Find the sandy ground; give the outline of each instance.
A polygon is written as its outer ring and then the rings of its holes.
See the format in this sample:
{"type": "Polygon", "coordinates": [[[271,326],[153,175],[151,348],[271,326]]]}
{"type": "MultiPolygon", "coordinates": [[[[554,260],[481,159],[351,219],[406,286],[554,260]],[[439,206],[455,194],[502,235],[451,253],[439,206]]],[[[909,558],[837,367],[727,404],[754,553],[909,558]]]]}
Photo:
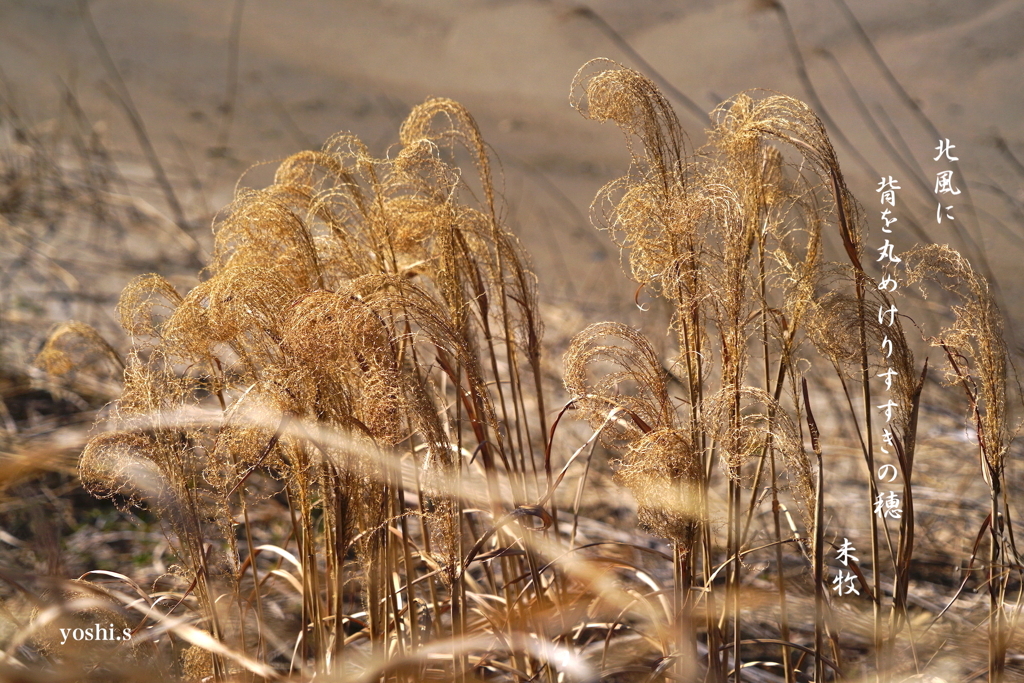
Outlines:
{"type": "MultiPolygon", "coordinates": [[[[623,172],[628,159],[618,130],[582,119],[568,104],[569,85],[576,70],[591,57],[607,57],[634,66],[641,66],[574,2],[530,0],[331,1],[207,0],[92,0],[92,17],[178,189],[189,217],[203,223],[228,200],[240,173],[258,162],[271,162],[343,130],[358,134],[380,155],[395,141],[397,126],[412,105],[431,95],[456,98],[472,111],[503,166],[507,215],[536,259],[547,301],[592,313],[630,299],[614,276],[617,257],[587,223],[588,205],[600,186],[623,172]],[[231,76],[233,18],[240,16],[236,79],[231,76]],[[234,87],[233,113],[224,112],[234,87]]],[[[1012,306],[1024,288],[1017,269],[1024,245],[1024,168],[1015,168],[1000,139],[1017,159],[1024,159],[1024,3],[1017,0],[848,1],[888,67],[938,130],[955,144],[961,172],[977,211],[962,210],[956,218],[988,260],[1012,306]]],[[[765,3],[688,0],[590,1],[588,5],[663,77],[705,111],[745,88],[769,88],[809,100],[796,72],[779,13],[765,3]]],[[[818,96],[849,143],[835,142],[852,188],[871,209],[878,174],[903,176],[905,172],[877,141],[835,68],[838,63],[879,125],[929,179],[942,167],[933,159],[937,142],[886,80],[841,9],[833,0],[786,0],[785,6],[818,96]]],[[[124,115],[111,96],[110,80],[84,27],[79,3],[68,0],[0,0],[0,66],[16,104],[33,121],[51,116],[63,90],[70,87],[117,154],[124,174],[142,183],[151,175],[124,115]]],[[[907,214],[936,243],[960,239],[935,222],[935,197],[911,186],[900,195],[907,214]]],[[[707,122],[678,104],[680,120],[698,145],[707,122]]],[[[271,165],[249,171],[242,183],[259,186],[269,178],[271,165]]],[[[913,246],[913,234],[898,235],[900,249],[913,246]]],[[[874,212],[868,212],[873,238],[880,237],[874,212]]],[[[1014,305],[1013,318],[1020,319],[1024,308],[1014,305]]]]}

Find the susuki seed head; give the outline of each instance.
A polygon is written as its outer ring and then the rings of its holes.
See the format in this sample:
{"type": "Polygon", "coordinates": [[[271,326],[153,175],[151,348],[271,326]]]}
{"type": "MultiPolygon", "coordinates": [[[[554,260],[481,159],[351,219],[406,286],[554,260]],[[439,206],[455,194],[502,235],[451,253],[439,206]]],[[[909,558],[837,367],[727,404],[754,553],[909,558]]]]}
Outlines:
{"type": "Polygon", "coordinates": [[[701,514],[700,461],[699,454],[694,451],[685,433],[680,430],[661,428],[647,433],[630,443],[617,471],[617,478],[634,494],[638,507],[638,522],[649,532],[677,543],[687,543],[692,535],[695,521],[701,514]]]}

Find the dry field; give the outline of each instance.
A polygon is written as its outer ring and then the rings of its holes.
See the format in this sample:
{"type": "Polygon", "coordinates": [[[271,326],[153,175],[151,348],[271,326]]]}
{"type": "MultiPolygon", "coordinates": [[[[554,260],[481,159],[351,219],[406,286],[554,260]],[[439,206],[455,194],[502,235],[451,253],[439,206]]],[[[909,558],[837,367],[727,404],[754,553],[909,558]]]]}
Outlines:
{"type": "Polygon", "coordinates": [[[6,681],[997,681],[1024,680],[1023,567],[1015,542],[1021,497],[1019,376],[1024,212],[1024,8],[1018,2],[667,2],[257,2],[0,0],[0,679],[6,681]]]}

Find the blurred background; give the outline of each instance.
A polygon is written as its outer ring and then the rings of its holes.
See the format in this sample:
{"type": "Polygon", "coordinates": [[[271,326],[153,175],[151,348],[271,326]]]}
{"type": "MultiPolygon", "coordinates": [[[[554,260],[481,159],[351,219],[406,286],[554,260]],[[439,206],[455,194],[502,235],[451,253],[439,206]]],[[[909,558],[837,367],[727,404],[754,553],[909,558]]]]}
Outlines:
{"type": "MultiPolygon", "coordinates": [[[[616,128],[583,120],[568,104],[573,74],[590,58],[607,57],[642,71],[663,85],[695,147],[702,144],[710,110],[732,95],[751,88],[773,89],[809,102],[828,125],[850,186],[868,209],[868,245],[882,242],[874,189],[882,174],[902,181],[894,242],[901,251],[920,241],[951,242],[997,280],[1012,319],[1019,323],[1024,193],[1024,86],[1024,3],[1014,0],[923,0],[894,3],[871,0],[760,1],[660,0],[567,2],[534,0],[331,1],[205,0],[118,1],[4,0],[0,2],[0,127],[5,175],[0,193],[3,230],[28,233],[3,246],[5,328],[41,307],[56,319],[73,316],[103,325],[115,293],[150,259],[154,268],[187,286],[208,244],[212,214],[227,204],[237,184],[260,187],[271,179],[275,161],[301,149],[315,148],[339,130],[355,133],[379,156],[397,141],[397,127],[413,105],[432,95],[454,98],[470,109],[501,165],[506,216],[536,261],[542,297],[554,316],[604,317],[610,310],[632,317],[632,290],[618,279],[618,252],[589,222],[589,205],[599,187],[625,172],[629,156],[616,128]],[[81,222],[69,226],[28,225],[24,219],[26,147],[44,146],[69,183],[81,189],[99,174],[109,176],[104,196],[83,199],[81,222]],[[936,222],[935,173],[951,165],[933,160],[939,135],[956,145],[954,221],[936,222]],[[61,233],[69,249],[53,248],[47,229],[61,233]],[[95,203],[131,216],[100,218],[95,203]],[[148,230],[113,224],[131,219],[152,224],[148,230]],[[29,285],[44,274],[47,286],[29,285]]],[[[31,345],[5,348],[20,361],[37,350],[31,345]]]]}

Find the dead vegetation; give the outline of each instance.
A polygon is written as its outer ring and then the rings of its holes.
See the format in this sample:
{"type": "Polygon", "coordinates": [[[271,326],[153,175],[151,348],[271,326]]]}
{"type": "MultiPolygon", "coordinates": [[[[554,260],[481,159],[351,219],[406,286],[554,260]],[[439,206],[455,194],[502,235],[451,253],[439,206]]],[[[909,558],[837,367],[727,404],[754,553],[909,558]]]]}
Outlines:
{"type": "Polygon", "coordinates": [[[78,461],[81,483],[91,494],[152,518],[166,536],[168,562],[158,572],[98,571],[56,585],[41,599],[31,578],[0,567],[5,583],[3,676],[29,680],[712,680],[904,680],[920,674],[964,681],[987,671],[992,681],[1019,675],[1017,625],[1021,583],[1004,465],[1015,430],[1001,322],[985,280],[949,247],[924,246],[906,255],[905,285],[926,281],[956,297],[952,325],[923,333],[942,354],[947,380],[965,394],[984,486],[968,490],[974,547],[956,557],[933,530],[937,496],[914,485],[941,452],[924,438],[922,394],[928,371],[903,323],[916,302],[884,290],[864,268],[866,220],[847,187],[824,126],[807,104],[777,93],[740,93],[713,112],[707,145],[692,150],[667,99],[646,76],[602,59],[585,65],[572,85],[573,104],[588,118],[619,125],[632,158],[628,173],[598,191],[593,218],[619,248],[640,293],[666,306],[669,353],[621,322],[594,323],[574,336],[564,359],[565,404],[551,406],[559,390],[545,361],[535,276],[493,189],[491,158],[472,116],[452,100],[431,99],[412,110],[388,156],[377,159],[351,134],[284,160],[268,188],[242,191],[214,222],[214,247],[199,284],[185,292],[155,273],[138,277],[122,294],[115,311],[131,342],[122,354],[92,325],[70,322],[53,333],[35,362],[54,377],[69,375],[77,388],[121,382],[78,461]],[[617,453],[616,478],[634,497],[646,536],[589,519],[591,472],[602,452],[617,453]],[[54,646],[54,635],[95,622],[132,635],[108,649],[54,646]],[[834,594],[835,552],[845,534],[861,545],[855,596],[834,594]],[[903,514],[895,519],[875,515],[880,465],[894,465],[903,514]],[[938,558],[961,564],[955,581],[930,581],[921,564],[938,558]],[[840,235],[844,260],[829,262],[823,244],[827,232],[840,235]],[[589,422],[589,437],[566,427],[570,416],[589,422]],[[903,314],[884,324],[880,311],[898,304],[903,314]],[[888,367],[897,371],[888,391],[877,377],[888,367]],[[875,408],[890,397],[897,404],[887,419],[875,408]]]}

